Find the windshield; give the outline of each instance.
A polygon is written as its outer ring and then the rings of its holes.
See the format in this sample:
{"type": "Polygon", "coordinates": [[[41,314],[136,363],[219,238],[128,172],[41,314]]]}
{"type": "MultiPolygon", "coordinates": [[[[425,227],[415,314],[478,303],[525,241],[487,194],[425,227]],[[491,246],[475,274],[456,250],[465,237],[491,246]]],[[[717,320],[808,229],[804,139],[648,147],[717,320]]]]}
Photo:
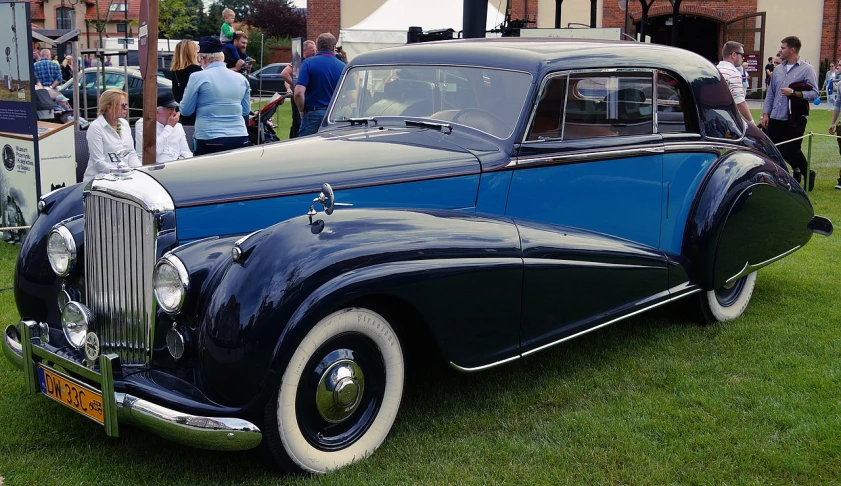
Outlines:
{"type": "Polygon", "coordinates": [[[374,67],[357,67],[348,71],[329,118],[329,122],[342,122],[350,118],[393,117],[422,118],[465,125],[490,134],[501,139],[509,138],[519,119],[532,78],[528,73],[471,67],[433,66],[378,66],[374,67]]]}

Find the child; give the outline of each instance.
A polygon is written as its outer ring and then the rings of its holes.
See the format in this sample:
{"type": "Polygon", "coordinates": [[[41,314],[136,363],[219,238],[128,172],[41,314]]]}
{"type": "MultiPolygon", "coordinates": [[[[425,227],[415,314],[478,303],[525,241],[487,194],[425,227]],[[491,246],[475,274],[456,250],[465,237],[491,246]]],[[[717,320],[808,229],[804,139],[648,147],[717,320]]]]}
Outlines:
{"type": "Polygon", "coordinates": [[[224,21],[221,27],[220,37],[220,41],[224,44],[232,42],[235,34],[235,31],[232,24],[234,23],[235,17],[235,12],[229,8],[225,8],[222,12],[223,19],[224,21]]]}

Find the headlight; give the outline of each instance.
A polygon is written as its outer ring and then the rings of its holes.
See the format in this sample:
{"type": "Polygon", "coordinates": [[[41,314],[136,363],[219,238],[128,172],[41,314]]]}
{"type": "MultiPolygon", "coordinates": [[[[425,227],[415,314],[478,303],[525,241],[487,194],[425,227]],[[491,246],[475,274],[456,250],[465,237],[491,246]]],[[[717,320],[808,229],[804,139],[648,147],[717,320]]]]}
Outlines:
{"type": "Polygon", "coordinates": [[[64,334],[70,344],[78,349],[82,348],[86,337],[89,325],[92,319],[92,314],[85,306],[77,302],[71,301],[65,305],[62,310],[61,319],[64,334]]]}
{"type": "Polygon", "coordinates": [[[76,246],[74,238],[68,229],[63,226],[58,226],[49,232],[47,244],[47,254],[50,265],[53,271],[59,276],[64,277],[70,273],[76,260],[76,246]]]}
{"type": "Polygon", "coordinates": [[[154,292],[158,303],[163,310],[170,314],[177,314],[181,309],[184,303],[189,287],[189,276],[185,266],[175,255],[166,255],[157,262],[154,272],[154,292]]]}

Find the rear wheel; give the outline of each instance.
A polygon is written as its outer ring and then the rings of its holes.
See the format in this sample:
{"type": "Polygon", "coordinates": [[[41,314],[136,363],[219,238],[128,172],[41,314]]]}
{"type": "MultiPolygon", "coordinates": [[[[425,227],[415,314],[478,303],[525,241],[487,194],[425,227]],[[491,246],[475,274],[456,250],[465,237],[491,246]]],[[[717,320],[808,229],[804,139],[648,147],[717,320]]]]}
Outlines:
{"type": "Polygon", "coordinates": [[[313,327],[302,340],[286,367],[279,389],[265,409],[265,442],[273,459],[288,472],[322,473],[339,468],[368,456],[384,441],[392,426],[400,404],[404,381],[404,366],[402,349],[393,328],[382,316],[368,309],[350,308],[330,314],[313,327]]]}
{"type": "Polygon", "coordinates": [[[700,298],[701,309],[704,320],[708,323],[722,322],[740,317],[744,312],[749,303],[755,288],[757,273],[753,272],[718,289],[703,293],[700,298]]]}

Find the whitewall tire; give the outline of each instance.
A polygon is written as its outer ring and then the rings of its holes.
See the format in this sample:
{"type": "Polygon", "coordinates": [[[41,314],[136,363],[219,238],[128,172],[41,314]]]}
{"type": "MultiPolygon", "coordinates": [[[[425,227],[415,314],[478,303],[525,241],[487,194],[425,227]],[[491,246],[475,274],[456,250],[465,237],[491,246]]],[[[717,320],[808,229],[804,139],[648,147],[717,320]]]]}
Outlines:
{"type": "Polygon", "coordinates": [[[756,283],[757,273],[753,272],[717,290],[705,292],[701,295],[701,308],[704,319],[707,323],[722,322],[738,318],[743,314],[751,299],[756,283]]]}
{"type": "Polygon", "coordinates": [[[316,324],[303,339],[289,361],[274,399],[267,406],[265,416],[266,444],[272,457],[286,470],[292,472],[325,473],[369,456],[383,443],[393,424],[400,405],[404,383],[404,361],[400,342],[391,325],[379,314],[364,308],[347,308],[329,315],[316,324]]]}

